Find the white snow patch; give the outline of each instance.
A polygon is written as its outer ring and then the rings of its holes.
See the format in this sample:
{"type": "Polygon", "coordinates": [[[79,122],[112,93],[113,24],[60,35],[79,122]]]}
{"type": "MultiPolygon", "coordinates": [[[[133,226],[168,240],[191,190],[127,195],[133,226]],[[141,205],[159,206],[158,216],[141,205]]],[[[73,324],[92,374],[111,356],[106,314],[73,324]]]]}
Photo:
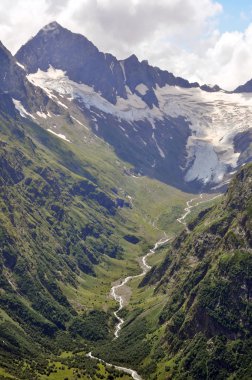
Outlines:
{"type": "Polygon", "coordinates": [[[136,90],[142,95],[144,96],[148,91],[149,90],[147,86],[145,84],[141,83],[142,84],[137,85],[135,89],[136,90]]]}
{"type": "Polygon", "coordinates": [[[151,119],[149,120],[153,130],[157,129],[156,128],[155,124],[155,120],[151,119]]]}
{"type": "Polygon", "coordinates": [[[145,146],[147,146],[147,142],[144,140],[142,139],[144,138],[140,138],[140,139],[145,146]]]}
{"type": "Polygon", "coordinates": [[[47,117],[48,115],[42,112],[38,111],[35,113],[40,117],[46,119],[47,119],[47,117]]]}
{"type": "MultiPolygon", "coordinates": [[[[170,117],[174,118],[183,117],[188,124],[192,134],[189,138],[187,144],[187,163],[185,167],[185,180],[190,181],[196,178],[205,183],[210,182],[217,183],[223,179],[227,171],[235,169],[238,163],[239,153],[234,152],[233,142],[235,134],[248,130],[252,123],[252,94],[230,94],[222,91],[210,93],[197,88],[188,89],[172,86],[158,87],[154,90],[159,103],[159,109],[155,105],[151,110],[147,105],[138,95],[132,93],[126,85],[127,99],[117,97],[117,103],[114,105],[95,92],[93,88],[84,84],[79,84],[70,80],[63,71],[50,67],[46,73],[39,70],[36,74],[30,74],[27,79],[46,90],[50,95],[54,91],[71,99],[77,99],[84,104],[86,108],[94,107],[106,114],[110,114],[119,119],[132,123],[142,120],[148,120],[151,124],[153,129],[158,127],[157,121],[161,121],[170,117]]],[[[154,135],[159,152],[162,158],[165,154],[160,147],[154,135]]],[[[139,88],[142,93],[147,89],[141,83],[139,88]]],[[[123,62],[120,63],[126,80],[123,62]]]]}
{"type": "Polygon", "coordinates": [[[86,126],[77,119],[71,115],[71,118],[77,122],[78,124],[82,126],[88,130],[88,127],[86,126]]]}
{"type": "Polygon", "coordinates": [[[16,60],[16,64],[25,71],[26,71],[25,66],[20,63],[17,61],[16,60]]]}
{"type": "Polygon", "coordinates": [[[125,87],[127,96],[130,95],[132,95],[132,92],[128,86],[126,85],[125,87]]]}
{"type": "Polygon", "coordinates": [[[57,133],[50,129],[47,129],[47,131],[51,133],[64,140],[65,141],[69,142],[70,143],[72,142],[68,139],[67,139],[65,135],[57,133]]]}
{"type": "Polygon", "coordinates": [[[159,145],[156,139],[154,132],[152,134],[152,138],[154,141],[161,157],[164,158],[165,158],[165,155],[163,151],[159,145]]]}
{"type": "Polygon", "coordinates": [[[214,149],[212,145],[200,140],[195,140],[195,142],[192,146],[190,153],[193,154],[193,163],[187,172],[185,176],[185,180],[189,182],[195,180],[201,180],[205,184],[209,182],[213,182],[216,183],[221,182],[223,178],[226,171],[226,165],[219,161],[218,156],[214,149]]]}
{"type": "Polygon", "coordinates": [[[13,98],[12,97],[13,104],[14,102],[15,107],[20,114],[23,118],[27,118],[27,116],[28,116],[35,120],[36,118],[31,114],[27,112],[21,102],[22,101],[17,100],[13,98]]]}
{"type": "Polygon", "coordinates": [[[228,185],[231,181],[231,179],[229,179],[211,188],[212,190],[216,190],[224,186],[224,185],[228,185]]]}
{"type": "Polygon", "coordinates": [[[115,62],[111,62],[110,67],[111,72],[113,73],[114,63],[115,62]]]}
{"type": "Polygon", "coordinates": [[[190,181],[196,178],[204,183],[211,182],[216,183],[220,182],[231,167],[236,168],[240,154],[234,152],[233,143],[234,136],[238,133],[247,130],[252,121],[252,94],[229,94],[222,91],[213,93],[205,92],[197,88],[189,89],[183,89],[178,87],[166,86],[162,88],[157,88],[156,93],[160,107],[165,114],[175,118],[181,116],[188,122],[192,133],[188,140],[187,145],[188,161],[185,170],[185,180],[190,181]]]}
{"type": "Polygon", "coordinates": [[[30,74],[26,77],[30,82],[36,86],[41,87],[47,94],[50,98],[58,100],[56,96],[54,95],[53,94],[53,90],[54,91],[60,94],[67,95],[71,94],[71,86],[67,86],[67,84],[65,80],[65,73],[61,70],[57,70],[50,66],[47,72],[45,72],[39,69],[36,74],[30,74]]]}
{"type": "Polygon", "coordinates": [[[60,101],[58,99],[57,102],[58,104],[66,109],[68,109],[68,107],[60,101]]]}
{"type": "Polygon", "coordinates": [[[156,166],[156,159],[154,159],[154,161],[152,165],[150,166],[153,168],[157,167],[156,166]]]}
{"type": "Polygon", "coordinates": [[[52,22],[47,25],[43,27],[42,31],[45,33],[53,31],[58,29],[58,24],[56,22],[52,22]]]}
{"type": "Polygon", "coordinates": [[[120,61],[120,65],[123,73],[124,79],[124,83],[126,83],[126,75],[125,71],[124,62],[122,61],[120,61]]]}
{"type": "Polygon", "coordinates": [[[84,84],[78,84],[68,78],[62,70],[54,69],[51,65],[47,72],[44,72],[39,69],[36,74],[29,74],[27,77],[32,83],[42,88],[51,96],[53,96],[52,92],[55,91],[60,94],[70,97],[72,99],[77,99],[85,104],[86,108],[94,107],[107,114],[111,114],[129,122],[139,120],[158,118],[162,118],[162,114],[155,106],[151,110],[144,101],[136,95],[131,93],[130,89],[126,85],[126,90],[128,94],[128,99],[117,97],[117,101],[116,105],[113,105],[99,94],[95,92],[93,88],[84,84]]]}

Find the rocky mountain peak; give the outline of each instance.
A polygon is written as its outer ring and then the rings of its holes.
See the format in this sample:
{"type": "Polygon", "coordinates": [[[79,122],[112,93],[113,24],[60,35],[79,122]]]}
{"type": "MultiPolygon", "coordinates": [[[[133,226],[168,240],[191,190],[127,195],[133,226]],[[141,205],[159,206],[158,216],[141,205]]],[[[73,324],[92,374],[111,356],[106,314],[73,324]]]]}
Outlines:
{"type": "Polygon", "coordinates": [[[182,78],[177,78],[172,74],[149,65],[147,60],[140,62],[135,54],[120,62],[117,58],[110,54],[100,52],[95,45],[82,35],[74,33],[64,28],[54,21],[43,28],[17,52],[16,57],[21,64],[25,65],[29,73],[35,73],[39,69],[47,71],[50,66],[63,70],[70,79],[78,83],[83,83],[91,87],[112,104],[116,104],[118,96],[125,99],[127,98],[127,85],[132,93],[136,93],[136,86],[143,84],[146,88],[145,94],[137,93],[150,108],[154,105],[158,106],[157,100],[153,92],[153,88],[157,86],[176,85],[183,87],[200,87],[197,83],[190,83],[182,78]]]}
{"type": "Polygon", "coordinates": [[[183,186],[185,182],[194,188],[210,186],[229,179],[228,174],[244,162],[250,159],[251,153],[245,122],[240,120],[236,111],[236,105],[243,104],[243,98],[233,98],[218,87],[206,85],[201,86],[197,83],[192,83],[165,70],[152,66],[146,61],[139,61],[138,57],[134,54],[123,60],[118,60],[113,54],[100,52],[97,47],[85,37],[67,30],[56,22],[52,22],[42,29],[17,52],[16,58],[26,69],[30,79],[33,75],[33,83],[36,83],[36,74],[40,68],[43,73],[43,84],[57,92],[58,86],[57,78],[49,76],[56,70],[62,70],[62,80],[78,108],[90,119],[93,131],[117,149],[116,152],[134,165],[139,173],[156,176],[177,186],[183,186]],[[237,121],[232,124],[232,132],[226,118],[226,109],[232,113],[232,119],[237,121]],[[216,127],[220,136],[217,140],[215,136],[216,127]],[[214,111],[216,106],[219,110],[218,114],[214,111]],[[145,159],[139,161],[139,155],[145,159]],[[139,154],[132,155],[133,150],[139,154]]]}
{"type": "Polygon", "coordinates": [[[234,91],[236,93],[244,93],[244,92],[248,93],[252,92],[252,79],[246,82],[246,83],[242,85],[237,87],[234,91]]]}
{"type": "Polygon", "coordinates": [[[26,66],[29,73],[35,73],[39,69],[46,72],[51,66],[57,69],[63,70],[70,79],[78,83],[83,83],[91,87],[112,103],[116,103],[116,94],[125,97],[126,95],[123,83],[123,74],[119,63],[113,55],[101,53],[86,37],[79,34],[73,33],[62,27],[58,23],[54,22],[41,29],[35,37],[30,40],[17,52],[16,57],[18,61],[26,66]]]}
{"type": "Polygon", "coordinates": [[[52,32],[56,30],[60,30],[64,29],[58,22],[54,21],[44,26],[41,30],[41,32],[52,32]]]}
{"type": "Polygon", "coordinates": [[[134,54],[132,54],[132,55],[125,59],[124,62],[126,63],[135,64],[139,64],[139,61],[136,55],[134,54]]]}

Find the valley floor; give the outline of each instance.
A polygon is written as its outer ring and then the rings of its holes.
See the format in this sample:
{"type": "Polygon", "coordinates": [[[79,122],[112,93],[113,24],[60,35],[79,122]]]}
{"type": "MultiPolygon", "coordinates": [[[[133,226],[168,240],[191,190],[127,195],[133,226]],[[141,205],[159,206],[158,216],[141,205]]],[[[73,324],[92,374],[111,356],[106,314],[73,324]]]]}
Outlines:
{"type": "MultiPolygon", "coordinates": [[[[39,364],[33,361],[30,363],[25,361],[17,367],[21,373],[20,378],[16,370],[11,374],[7,369],[1,368],[0,379],[32,379],[36,375],[39,380],[50,379],[54,380],[61,379],[75,380],[80,379],[105,379],[128,379],[132,377],[118,367],[124,367],[129,368],[131,361],[129,351],[129,357],[125,357],[121,365],[115,355],[113,362],[117,365],[110,367],[91,359],[86,356],[90,349],[94,350],[94,356],[102,357],[109,343],[113,351],[118,343],[123,344],[127,338],[129,321],[137,321],[139,316],[147,318],[149,327],[143,331],[148,337],[149,341],[155,340],[162,330],[148,333],[148,329],[156,323],[156,319],[165,302],[165,297],[153,295],[154,288],[150,286],[139,288],[139,284],[143,275],[154,265],[161,263],[165,256],[165,250],[160,248],[161,244],[156,244],[155,249],[146,254],[139,262],[137,257],[141,257],[144,249],[146,253],[147,246],[135,246],[131,253],[127,253],[125,260],[119,260],[108,258],[97,269],[97,277],[87,276],[79,277],[79,289],[69,286],[61,285],[62,290],[74,307],[80,310],[86,309],[103,310],[110,313],[110,310],[117,307],[115,303],[119,301],[121,306],[117,311],[113,323],[110,328],[120,336],[122,326],[123,339],[119,338],[116,344],[107,342],[96,344],[96,342],[87,342],[85,347],[76,353],[66,352],[57,357],[53,356],[41,365],[40,371],[39,364]],[[121,283],[124,275],[130,275],[129,283],[119,286],[111,297],[110,284],[121,283]],[[139,275],[139,263],[144,272],[139,275]],[[118,327],[118,318],[123,323],[118,327]],[[117,367],[121,370],[117,373],[117,367]]],[[[183,209],[180,199],[158,215],[158,213],[151,222],[151,216],[145,215],[146,223],[142,231],[151,231],[149,243],[150,248],[152,239],[163,235],[162,231],[165,227],[168,235],[165,239],[161,238],[160,242],[166,243],[184,228],[184,219],[189,220],[192,214],[208,206],[214,203],[213,196],[208,194],[193,199],[188,195],[182,195],[187,200],[183,215],[179,218],[178,211],[183,209]],[[170,226],[170,231],[166,229],[170,226]]],[[[143,379],[139,375],[133,372],[133,379],[143,379]]],[[[136,333],[136,339],[143,340],[141,333],[139,337],[136,333]]],[[[105,355],[105,360],[110,362],[107,355],[105,355]]],[[[129,339],[132,334],[129,330],[129,339]]],[[[127,210],[122,211],[127,214],[127,210]]]]}

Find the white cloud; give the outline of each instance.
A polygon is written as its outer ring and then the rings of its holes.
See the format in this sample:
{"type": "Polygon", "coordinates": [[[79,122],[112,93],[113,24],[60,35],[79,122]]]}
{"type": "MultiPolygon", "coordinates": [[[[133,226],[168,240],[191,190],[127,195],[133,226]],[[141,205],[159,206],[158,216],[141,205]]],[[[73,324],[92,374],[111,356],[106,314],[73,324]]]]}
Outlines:
{"type": "Polygon", "coordinates": [[[63,9],[67,7],[69,0],[46,0],[47,9],[47,13],[56,14],[57,16],[57,13],[62,11],[63,9]]]}
{"type": "Polygon", "coordinates": [[[43,26],[51,21],[56,20],[64,26],[75,32],[82,33],[94,43],[100,50],[113,53],[119,58],[124,58],[133,53],[141,59],[149,59],[150,63],[161,67],[190,80],[196,80],[202,83],[217,83],[223,87],[230,89],[239,85],[251,78],[250,69],[252,65],[252,26],[242,33],[234,31],[220,34],[217,28],[217,16],[223,10],[218,1],[210,0],[101,0],[0,0],[0,32],[3,43],[14,52],[43,26]]]}
{"type": "MultiPolygon", "coordinates": [[[[206,42],[205,47],[201,49],[193,55],[189,55],[184,52],[180,52],[185,59],[188,59],[188,65],[183,64],[180,68],[180,73],[186,77],[203,82],[209,82],[213,84],[217,83],[222,87],[228,90],[231,90],[244,83],[248,80],[252,78],[252,24],[243,32],[228,32],[221,34],[215,31],[215,37],[212,41],[206,42]]],[[[176,62],[173,63],[173,68],[176,73],[176,62]]]]}

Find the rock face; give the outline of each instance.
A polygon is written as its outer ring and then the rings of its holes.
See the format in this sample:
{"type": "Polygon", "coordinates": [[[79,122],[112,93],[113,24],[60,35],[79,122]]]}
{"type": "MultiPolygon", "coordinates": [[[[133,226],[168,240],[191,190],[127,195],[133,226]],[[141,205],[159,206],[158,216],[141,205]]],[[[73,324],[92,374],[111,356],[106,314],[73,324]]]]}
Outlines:
{"type": "Polygon", "coordinates": [[[10,52],[6,49],[2,43],[0,43],[0,60],[1,64],[0,73],[0,86],[1,92],[12,92],[17,95],[25,91],[24,80],[26,75],[23,69],[16,64],[10,52]]]}
{"type": "Polygon", "coordinates": [[[120,96],[127,96],[123,87],[123,75],[121,67],[115,58],[111,55],[101,53],[94,45],[83,36],[71,32],[54,22],[45,27],[32,39],[17,52],[16,57],[18,61],[25,65],[29,73],[33,73],[40,69],[46,72],[50,65],[58,69],[65,71],[70,79],[79,83],[84,83],[90,86],[94,86],[95,91],[100,92],[106,98],[112,102],[115,102],[117,91],[120,96]]]}
{"type": "Polygon", "coordinates": [[[27,79],[27,73],[24,66],[19,63],[4,46],[1,42],[0,44],[0,95],[5,104],[4,108],[7,107],[9,112],[11,111],[11,106],[6,103],[8,97],[14,99],[16,102],[16,108],[24,109],[24,112],[30,113],[34,113],[37,111],[43,111],[47,105],[50,107],[53,105],[53,101],[49,99],[45,92],[41,90],[41,88],[32,85],[27,79]]]}
{"type": "Polygon", "coordinates": [[[70,79],[78,83],[83,83],[94,88],[95,92],[99,93],[110,102],[116,104],[117,96],[127,99],[127,85],[133,93],[138,93],[150,106],[157,105],[157,100],[152,90],[155,86],[176,85],[183,87],[199,87],[197,83],[190,84],[188,81],[181,78],[176,78],[172,74],[149,65],[147,61],[139,62],[135,54],[125,60],[119,61],[111,54],[105,54],[101,52],[86,38],[80,34],[76,34],[64,28],[57,23],[53,22],[45,27],[33,38],[26,44],[20,48],[16,55],[17,60],[25,66],[29,73],[35,73],[39,68],[43,71],[47,71],[50,65],[57,69],[63,70],[70,79]],[[146,95],[136,87],[141,83],[146,89],[146,95]]]}

